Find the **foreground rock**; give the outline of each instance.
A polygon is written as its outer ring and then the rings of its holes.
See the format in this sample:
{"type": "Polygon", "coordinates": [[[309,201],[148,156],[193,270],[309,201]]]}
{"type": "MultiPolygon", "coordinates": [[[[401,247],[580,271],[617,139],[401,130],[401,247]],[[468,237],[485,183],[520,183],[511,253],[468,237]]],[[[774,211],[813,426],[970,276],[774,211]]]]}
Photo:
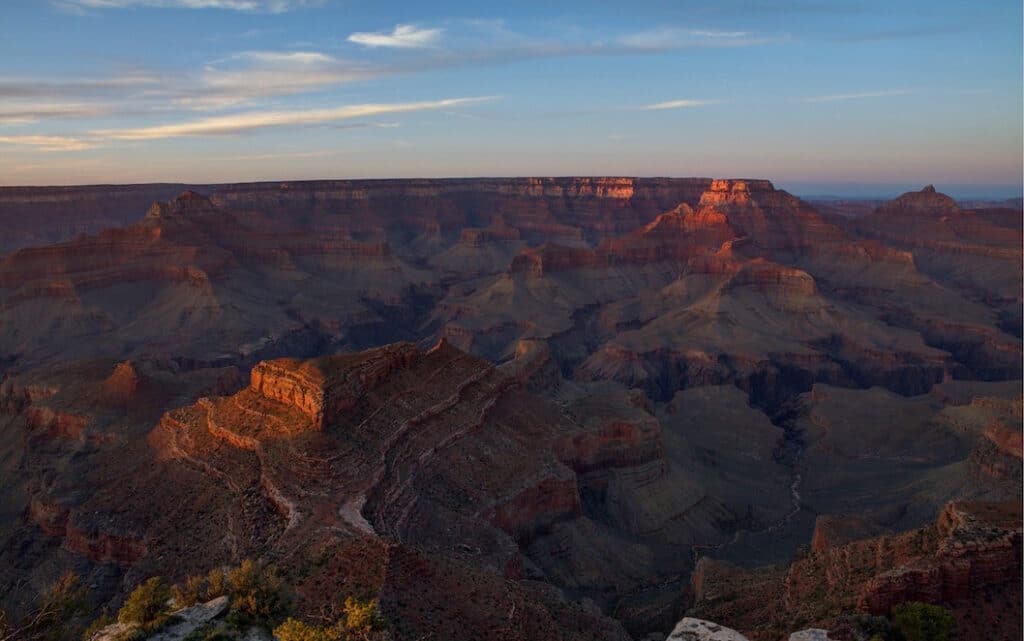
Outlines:
{"type": "Polygon", "coordinates": [[[830,641],[829,632],[823,629],[808,629],[792,633],[789,637],[789,641],[830,641]]]}
{"type": "MultiPolygon", "coordinates": [[[[175,611],[171,615],[171,623],[160,631],[146,637],[146,641],[182,641],[215,619],[223,615],[228,610],[229,600],[228,596],[222,596],[210,601],[175,611]]],[[[136,627],[128,624],[116,623],[99,630],[89,641],[120,641],[135,632],[136,627]]]]}
{"type": "Polygon", "coordinates": [[[705,620],[688,617],[679,622],[668,637],[668,641],[749,641],[746,637],[736,631],[705,620]]]}

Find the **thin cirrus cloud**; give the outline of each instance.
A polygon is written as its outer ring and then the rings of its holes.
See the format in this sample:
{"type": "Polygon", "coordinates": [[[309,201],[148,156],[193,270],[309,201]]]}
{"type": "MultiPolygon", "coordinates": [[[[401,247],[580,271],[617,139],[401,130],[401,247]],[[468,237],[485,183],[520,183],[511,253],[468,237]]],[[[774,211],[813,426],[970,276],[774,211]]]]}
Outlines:
{"type": "MultiPolygon", "coordinates": [[[[0,112],[0,126],[20,126],[42,122],[61,122],[109,117],[127,118],[249,109],[244,113],[208,118],[165,125],[101,130],[105,137],[140,140],[174,136],[214,135],[289,123],[328,122],[344,115],[345,110],[277,111],[261,109],[269,100],[328,92],[343,86],[379,78],[423,74],[442,69],[541,58],[601,55],[642,55],[695,47],[741,47],[779,41],[779,37],[738,30],[663,28],[602,37],[576,29],[559,35],[533,35],[510,29],[502,20],[461,20],[428,25],[399,23],[390,30],[350,33],[347,41],[366,51],[346,55],[309,48],[305,50],[253,50],[231,53],[192,69],[160,74],[141,68],[123,69],[106,77],[78,78],[0,78],[0,97],[9,103],[0,112]],[[377,57],[364,53],[379,50],[407,51],[411,55],[377,57]]],[[[75,0],[94,8],[145,6],[213,7],[268,11],[311,4],[307,2],[259,2],[253,0],[75,0]]],[[[718,103],[718,100],[674,100],[633,108],[654,111],[699,107],[718,103]]],[[[84,148],[104,138],[81,132],[82,140],[63,142],[67,148],[84,148]]],[[[60,150],[61,143],[54,141],[48,147],[60,150]]],[[[30,132],[50,135],[53,131],[30,132]]],[[[42,150],[45,141],[34,145],[42,150]]]]}
{"type": "Polygon", "coordinates": [[[390,32],[356,32],[349,35],[347,41],[371,48],[388,48],[411,49],[432,47],[437,44],[444,30],[437,28],[420,28],[414,25],[404,24],[399,24],[390,32]]]}
{"type": "Polygon", "coordinates": [[[200,74],[198,86],[191,87],[192,98],[204,98],[216,105],[222,103],[240,102],[246,99],[277,96],[314,91],[321,88],[371,79],[384,74],[386,70],[368,63],[345,60],[319,52],[303,51],[293,52],[251,51],[238,53],[217,64],[206,65],[200,74]]]}
{"type": "Polygon", "coordinates": [[[640,110],[651,111],[682,109],[720,104],[724,101],[718,100],[679,99],[645,105],[639,108],[640,110]]]}
{"type": "Polygon", "coordinates": [[[704,29],[686,29],[674,27],[664,27],[625,35],[617,39],[617,44],[627,50],[652,52],[691,48],[743,47],[784,42],[790,39],[788,35],[768,35],[742,31],[731,31],[704,29]]]}
{"type": "Polygon", "coordinates": [[[140,7],[178,9],[216,9],[260,13],[282,13],[301,8],[323,6],[323,0],[57,0],[54,5],[65,10],[108,9],[120,9],[140,7]]]}
{"type": "Polygon", "coordinates": [[[78,151],[90,149],[96,146],[96,143],[78,138],[64,136],[44,135],[17,135],[15,136],[0,136],[0,145],[28,147],[47,152],[66,151],[78,151]]]}
{"type": "Polygon", "coordinates": [[[127,72],[103,78],[94,78],[67,80],[44,80],[20,78],[0,77],[0,97],[8,100],[25,99],[54,98],[73,96],[80,98],[102,97],[106,95],[130,93],[145,91],[161,85],[161,78],[153,74],[134,72],[127,72]]]}
{"type": "Polygon", "coordinates": [[[812,103],[824,103],[864,99],[907,95],[913,93],[912,90],[902,89],[896,90],[874,91],[865,92],[837,94],[814,96],[798,99],[797,102],[812,103]]]}
{"type": "Polygon", "coordinates": [[[391,31],[351,33],[346,40],[367,48],[414,49],[435,49],[439,60],[451,63],[500,61],[546,57],[657,53],[692,48],[745,47],[789,41],[789,35],[769,35],[746,31],[665,27],[623,34],[607,39],[574,28],[556,35],[540,36],[529,35],[508,28],[503,20],[458,20],[445,23],[446,28],[399,24],[391,31]]]}
{"type": "Polygon", "coordinates": [[[102,139],[124,140],[131,141],[203,136],[239,134],[264,129],[280,127],[315,125],[381,115],[405,113],[428,110],[436,110],[485,102],[496,97],[471,97],[401,103],[374,103],[339,107],[327,109],[265,111],[249,112],[149,127],[94,131],[93,135],[102,139]]]}
{"type": "Polygon", "coordinates": [[[103,106],[97,105],[69,104],[39,104],[37,105],[27,105],[23,107],[0,110],[0,125],[18,125],[35,123],[44,120],[63,120],[103,116],[109,113],[109,109],[103,106]]]}
{"type": "MultiPolygon", "coordinates": [[[[0,97],[18,106],[17,111],[32,112],[34,103],[73,105],[77,103],[100,101],[111,116],[177,111],[216,111],[249,105],[264,99],[323,91],[348,84],[389,76],[427,73],[441,69],[530,59],[598,55],[645,54],[692,47],[750,46],[779,39],[744,31],[670,28],[627,34],[617,38],[595,40],[592,34],[576,34],[572,37],[536,37],[513,31],[500,21],[458,21],[430,27],[399,24],[390,31],[352,33],[347,40],[367,50],[388,49],[411,52],[429,50],[429,54],[397,59],[345,58],[319,51],[241,51],[210,62],[194,70],[159,74],[137,69],[118,72],[107,77],[50,79],[0,77],[0,97]]],[[[78,0],[105,7],[124,6],[159,0],[78,0]]],[[[62,114],[40,112],[38,120],[77,117],[69,106],[62,114]]],[[[226,0],[190,0],[178,4],[199,7],[226,0]]],[[[77,116],[85,118],[95,115],[79,109],[77,116]]],[[[265,9],[279,6],[271,2],[258,3],[265,9]]],[[[255,0],[231,0],[240,6],[255,0]]],[[[26,120],[26,115],[7,120],[26,120]]]]}
{"type": "Polygon", "coordinates": [[[340,59],[320,52],[304,52],[244,51],[207,64],[195,72],[171,73],[159,78],[155,75],[137,71],[96,78],[78,79],[52,79],[0,78],[0,97],[9,103],[6,109],[0,109],[0,124],[11,125],[50,120],[62,120],[113,115],[125,116],[150,114],[171,111],[214,111],[246,105],[262,99],[314,92],[383,75],[388,70],[371,64],[340,59]]]}

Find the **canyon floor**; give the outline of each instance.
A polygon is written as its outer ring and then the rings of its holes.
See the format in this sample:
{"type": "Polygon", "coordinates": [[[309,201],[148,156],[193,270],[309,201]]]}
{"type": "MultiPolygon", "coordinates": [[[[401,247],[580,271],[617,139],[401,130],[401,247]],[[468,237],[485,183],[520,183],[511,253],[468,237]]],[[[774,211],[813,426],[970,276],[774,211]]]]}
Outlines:
{"type": "Polygon", "coordinates": [[[887,202],[810,204],[760,179],[523,178],[255,183],[234,185],[0,189],[0,375],[0,605],[17,613],[67,569],[85,579],[95,611],[116,608],[135,585],[155,574],[176,581],[251,557],[275,562],[296,595],[295,616],[312,618],[348,595],[377,598],[398,639],[640,639],[668,632],[686,614],[714,620],[756,639],[784,639],[798,628],[825,627],[838,639],[852,639],[850,616],[886,613],[903,601],[925,601],[951,608],[964,639],[1019,639],[1022,469],[1022,213],[1019,206],[965,207],[929,186],[887,202]]]}

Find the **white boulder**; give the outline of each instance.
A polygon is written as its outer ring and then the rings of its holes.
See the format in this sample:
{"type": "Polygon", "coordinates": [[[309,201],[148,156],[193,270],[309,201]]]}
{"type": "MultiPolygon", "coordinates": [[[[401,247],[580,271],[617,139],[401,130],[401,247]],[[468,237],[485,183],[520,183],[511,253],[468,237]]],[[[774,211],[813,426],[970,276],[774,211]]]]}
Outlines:
{"type": "Polygon", "coordinates": [[[687,617],[679,621],[669,636],[667,641],[749,641],[745,636],[734,630],[709,621],[687,617]]]}

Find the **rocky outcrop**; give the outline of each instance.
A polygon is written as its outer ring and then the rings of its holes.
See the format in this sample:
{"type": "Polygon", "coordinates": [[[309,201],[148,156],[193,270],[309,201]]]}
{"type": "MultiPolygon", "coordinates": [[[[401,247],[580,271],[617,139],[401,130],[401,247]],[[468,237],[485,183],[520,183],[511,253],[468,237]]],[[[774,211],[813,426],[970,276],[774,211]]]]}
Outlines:
{"type": "Polygon", "coordinates": [[[19,381],[5,377],[0,384],[0,411],[10,413],[19,412],[35,402],[52,396],[58,392],[58,388],[47,385],[23,385],[19,381]]]}
{"type": "Polygon", "coordinates": [[[668,641],[748,641],[747,637],[732,629],[707,621],[690,617],[686,617],[679,621],[668,637],[668,641]]]}
{"type": "Polygon", "coordinates": [[[1016,314],[1020,304],[1020,274],[1022,261],[1018,248],[1023,241],[1019,225],[1005,226],[973,211],[961,209],[953,199],[929,186],[919,192],[911,192],[882,205],[872,214],[851,221],[846,226],[858,236],[875,239],[891,247],[911,252],[918,270],[946,286],[965,293],[971,298],[1016,314]]]}
{"type": "Polygon", "coordinates": [[[0,187],[0,227],[5,231],[0,237],[0,256],[20,248],[63,242],[81,234],[94,234],[104,229],[133,223],[142,217],[148,205],[154,201],[172,198],[184,189],[184,185],[147,184],[143,185],[109,185],[54,187],[0,187]]]}
{"type": "Polygon", "coordinates": [[[697,208],[713,208],[725,215],[729,225],[739,236],[747,237],[755,245],[769,251],[805,251],[817,244],[828,241],[834,242],[842,236],[839,231],[827,223],[809,205],[784,191],[775,189],[770,182],[761,180],[720,180],[713,181],[709,188],[701,197],[697,208]]]}
{"type": "Polygon", "coordinates": [[[805,271],[793,268],[789,268],[762,260],[755,260],[742,267],[730,281],[728,287],[733,288],[751,287],[759,291],[772,293],[772,301],[783,306],[788,299],[814,296],[818,293],[813,277],[805,271]]]}
{"type": "Polygon", "coordinates": [[[145,541],[133,535],[111,533],[89,527],[84,527],[69,525],[65,537],[64,546],[69,550],[87,558],[95,563],[113,563],[121,565],[133,565],[148,552],[148,547],[145,541]]]}
{"type": "Polygon", "coordinates": [[[452,230],[474,227],[480,212],[489,212],[483,226],[495,220],[526,235],[546,234],[564,237],[579,236],[582,231],[603,234],[628,232],[648,222],[653,216],[682,202],[695,205],[712,180],[704,178],[665,179],[655,178],[597,177],[593,178],[539,178],[375,180],[260,183],[220,186],[213,202],[230,209],[257,209],[278,211],[343,212],[359,217],[372,212],[373,218],[425,229],[427,221],[435,222],[440,230],[452,230]]]}
{"type": "Polygon", "coordinates": [[[522,272],[538,278],[542,277],[546,274],[562,271],[603,267],[608,265],[608,257],[602,254],[586,248],[563,247],[549,242],[539,248],[527,250],[516,256],[511,265],[509,271],[514,274],[522,272]]]}
{"type": "Polygon", "coordinates": [[[314,429],[320,430],[339,413],[351,408],[360,397],[385,379],[396,369],[408,367],[420,355],[412,344],[400,344],[377,351],[372,357],[351,362],[344,357],[326,358],[308,362],[299,362],[289,359],[260,362],[252,369],[250,388],[267,398],[292,406],[309,418],[314,429]]]}
{"type": "Polygon", "coordinates": [[[523,543],[527,542],[535,535],[546,531],[555,522],[576,517],[582,514],[576,477],[570,474],[562,474],[543,479],[504,501],[495,508],[489,519],[493,524],[508,533],[517,541],[523,543]]]}
{"type": "Polygon", "coordinates": [[[932,603],[946,603],[968,599],[987,587],[1018,581],[1021,562],[1022,528],[1019,511],[1012,506],[975,503],[951,503],[945,507],[936,525],[940,538],[934,559],[922,559],[923,563],[910,563],[883,572],[872,579],[862,590],[859,603],[862,608],[876,614],[887,614],[894,605],[908,601],[922,601],[932,603]]]}
{"type": "Polygon", "coordinates": [[[944,508],[935,525],[899,534],[882,536],[831,546],[822,546],[784,568],[769,568],[750,572],[710,561],[695,578],[696,614],[735,624],[742,629],[765,629],[769,619],[778,628],[797,618],[834,629],[844,615],[857,611],[886,615],[894,606],[907,601],[920,601],[945,605],[958,613],[971,612],[973,598],[991,591],[1019,596],[1022,521],[1019,501],[1003,503],[952,502],[944,508]],[[767,597],[778,591],[777,598],[767,597]]]}
{"type": "Polygon", "coordinates": [[[323,372],[311,366],[297,366],[293,361],[281,361],[259,362],[250,373],[250,388],[270,399],[293,406],[309,418],[315,429],[323,429],[325,417],[325,377],[323,372]]]}
{"type": "Polygon", "coordinates": [[[525,250],[513,260],[509,273],[524,272],[538,278],[548,274],[579,269],[598,269],[626,265],[644,265],[666,261],[685,262],[713,252],[737,236],[737,232],[729,225],[727,216],[709,205],[695,212],[685,202],[672,210],[659,215],[655,220],[625,236],[605,239],[597,248],[566,247],[548,243],[538,248],[525,250]]]}
{"type": "Polygon", "coordinates": [[[830,641],[829,632],[823,629],[813,628],[792,633],[789,637],[789,641],[830,641]]]}
{"type": "Polygon", "coordinates": [[[90,419],[83,416],[41,405],[32,405],[26,410],[27,423],[30,429],[45,432],[47,436],[77,440],[83,438],[90,419]]]}
{"type": "Polygon", "coordinates": [[[116,365],[110,376],[102,382],[101,391],[103,400],[107,403],[116,406],[126,405],[132,398],[140,386],[141,378],[135,367],[131,361],[125,361],[116,365]]]}
{"type": "Polygon", "coordinates": [[[814,530],[811,541],[811,550],[816,553],[821,553],[832,548],[836,548],[856,540],[868,538],[878,535],[883,530],[879,526],[862,517],[851,515],[819,515],[815,520],[814,530]]]}
{"type": "Polygon", "coordinates": [[[933,185],[928,185],[917,192],[908,192],[883,205],[877,210],[879,214],[894,216],[909,215],[913,216],[924,215],[933,216],[937,218],[946,215],[954,215],[960,213],[961,209],[954,199],[936,191],[933,185]]]}
{"type": "Polygon", "coordinates": [[[1019,460],[1024,456],[1024,434],[1021,429],[1021,398],[1007,403],[1004,399],[988,398],[977,398],[971,401],[971,407],[991,412],[997,415],[986,427],[983,434],[996,448],[999,452],[1019,460]]]}
{"type": "Polygon", "coordinates": [[[460,242],[472,246],[481,246],[489,243],[517,241],[521,240],[521,235],[518,229],[502,226],[493,226],[486,228],[467,228],[463,229],[460,235],[460,242]]]}
{"type": "Polygon", "coordinates": [[[605,240],[599,250],[607,255],[609,264],[646,264],[664,261],[687,261],[714,251],[737,236],[737,232],[729,225],[727,216],[711,206],[703,207],[695,212],[689,205],[683,203],[674,209],[658,216],[654,221],[626,236],[605,240]]]}
{"type": "Polygon", "coordinates": [[[37,498],[31,501],[28,516],[46,535],[62,539],[63,547],[96,563],[113,563],[121,565],[132,565],[145,555],[148,549],[145,541],[134,535],[107,531],[100,527],[88,524],[85,516],[72,514],[71,510],[56,503],[37,498]]]}
{"type": "MultiPolygon", "coordinates": [[[[706,620],[690,617],[686,617],[679,621],[665,641],[748,641],[747,637],[733,629],[706,620]]],[[[829,641],[829,631],[822,629],[807,629],[789,634],[788,641],[829,641]]]]}
{"type": "Polygon", "coordinates": [[[593,430],[580,433],[564,439],[555,444],[556,451],[564,462],[581,475],[596,470],[605,470],[621,467],[635,467],[662,459],[661,428],[657,420],[649,415],[645,418],[611,417],[597,424],[593,430]]]}
{"type": "Polygon", "coordinates": [[[160,219],[178,217],[187,217],[218,214],[218,210],[210,198],[191,190],[186,190],[172,200],[154,202],[146,212],[146,219],[160,219]]]}
{"type": "MultiPolygon", "coordinates": [[[[170,623],[159,631],[144,638],[148,641],[185,641],[206,625],[225,614],[229,608],[229,596],[221,596],[206,602],[176,610],[170,614],[170,623]]],[[[84,641],[119,641],[139,632],[133,624],[116,623],[98,630],[91,638],[84,641]]]]}
{"type": "MultiPolygon", "coordinates": [[[[666,466],[662,425],[652,414],[647,397],[639,390],[624,390],[615,386],[596,387],[590,394],[567,405],[567,411],[583,429],[554,441],[554,450],[561,461],[576,472],[580,480],[581,491],[589,497],[607,497],[610,484],[614,484],[619,492],[625,492],[622,501],[630,504],[618,518],[623,528],[636,531],[637,525],[627,515],[640,497],[631,497],[623,486],[640,487],[659,482],[665,476],[666,466]]],[[[614,513],[619,511],[619,505],[605,507],[614,513]]]]}
{"type": "Polygon", "coordinates": [[[518,341],[514,358],[500,366],[501,370],[507,375],[514,378],[531,391],[554,390],[560,385],[562,379],[558,364],[546,342],[539,340],[532,340],[527,339],[518,341]]]}

